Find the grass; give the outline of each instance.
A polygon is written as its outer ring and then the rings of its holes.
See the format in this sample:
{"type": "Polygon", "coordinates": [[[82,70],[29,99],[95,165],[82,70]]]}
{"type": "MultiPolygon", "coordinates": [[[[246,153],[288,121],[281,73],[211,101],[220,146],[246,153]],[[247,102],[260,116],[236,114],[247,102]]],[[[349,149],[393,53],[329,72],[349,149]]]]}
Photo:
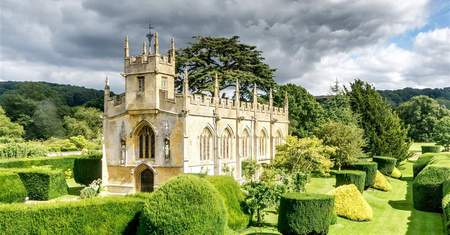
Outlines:
{"type": "MultiPolygon", "coordinates": [[[[339,217],[336,224],[330,226],[329,235],[358,234],[373,234],[396,235],[400,234],[413,235],[429,234],[427,235],[443,234],[443,227],[441,214],[437,213],[424,212],[413,209],[412,202],[412,163],[408,161],[399,167],[402,172],[403,176],[402,180],[389,178],[394,190],[388,192],[384,192],[372,189],[365,190],[363,195],[373,209],[374,219],[369,222],[355,222],[339,217]]],[[[277,218],[276,214],[270,213],[266,213],[265,221],[267,225],[261,228],[251,227],[241,232],[241,234],[278,234],[276,227],[277,218]]],[[[307,186],[307,191],[317,193],[326,193],[334,188],[335,178],[312,178],[311,182],[307,186]]]]}

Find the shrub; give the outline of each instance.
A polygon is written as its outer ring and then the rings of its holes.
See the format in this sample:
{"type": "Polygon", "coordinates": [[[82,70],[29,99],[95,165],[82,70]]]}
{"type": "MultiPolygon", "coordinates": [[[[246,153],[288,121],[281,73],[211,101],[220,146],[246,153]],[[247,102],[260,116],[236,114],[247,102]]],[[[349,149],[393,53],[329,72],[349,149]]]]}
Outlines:
{"type": "Polygon", "coordinates": [[[393,172],[392,170],[391,177],[393,178],[400,179],[402,177],[402,173],[401,172],[398,168],[394,167],[393,172]]]}
{"type": "Polygon", "coordinates": [[[21,143],[16,143],[0,144],[0,158],[21,158],[38,157],[42,157],[47,155],[48,151],[47,147],[41,143],[39,142],[25,142],[21,143]]]}
{"type": "Polygon", "coordinates": [[[378,166],[378,170],[382,173],[388,176],[391,175],[391,174],[393,170],[396,165],[397,159],[389,157],[380,156],[376,156],[372,158],[374,162],[377,162],[378,166]]]}
{"type": "Polygon", "coordinates": [[[74,165],[74,160],[81,157],[79,156],[66,156],[62,157],[44,157],[34,158],[12,159],[0,159],[0,168],[26,168],[34,166],[49,166],[54,169],[59,169],[63,171],[72,170],[74,165]]]}
{"type": "Polygon", "coordinates": [[[228,214],[228,226],[232,229],[237,230],[245,228],[249,223],[250,218],[249,215],[244,213],[241,206],[244,201],[244,196],[240,189],[240,185],[230,176],[206,176],[205,179],[209,181],[218,191],[223,197],[228,214]]]}
{"type": "Polygon", "coordinates": [[[348,185],[343,185],[336,188],[329,192],[328,194],[335,196],[335,213],[340,216],[356,221],[367,221],[373,219],[373,214],[372,209],[362,195],[358,190],[355,185],[352,184],[348,185]]]}
{"type": "Polygon", "coordinates": [[[364,192],[366,174],[364,171],[348,170],[343,170],[339,171],[335,172],[336,183],[336,187],[343,185],[349,184],[353,184],[357,187],[360,192],[364,192]]]}
{"type": "Polygon", "coordinates": [[[49,151],[54,152],[76,151],[78,150],[77,146],[68,139],[61,139],[52,137],[44,142],[45,144],[49,149],[49,151]]]}
{"type": "Polygon", "coordinates": [[[74,178],[76,182],[81,184],[88,185],[93,181],[99,178],[102,178],[102,163],[100,159],[79,158],[74,160],[74,169],[73,167],[74,178]]]}
{"type": "Polygon", "coordinates": [[[444,228],[448,235],[450,232],[450,179],[443,183],[443,195],[442,204],[444,223],[444,228]]]}
{"type": "Polygon", "coordinates": [[[227,219],[226,216],[226,211],[223,200],[218,191],[206,180],[195,176],[187,175],[182,175],[172,179],[163,185],[151,195],[149,200],[145,204],[140,220],[139,231],[140,234],[224,234],[227,219]]]}
{"type": "Polygon", "coordinates": [[[101,183],[102,183],[101,179],[96,179],[98,180],[95,180],[88,186],[84,188],[80,191],[80,198],[84,199],[87,198],[91,198],[96,196],[100,193],[101,189],[101,183]]]}
{"type": "Polygon", "coordinates": [[[442,208],[441,204],[443,192],[443,182],[450,178],[450,165],[430,164],[423,170],[417,176],[413,182],[413,197],[414,207],[418,210],[428,211],[435,212],[440,212],[442,208]]]}
{"type": "Polygon", "coordinates": [[[329,225],[331,224],[334,211],[334,196],[321,194],[298,193],[292,192],[281,196],[278,220],[278,230],[283,234],[328,234],[329,225]]]}
{"type": "Polygon", "coordinates": [[[46,168],[30,168],[26,169],[11,170],[17,172],[25,187],[27,192],[28,197],[32,200],[47,200],[61,196],[67,194],[67,186],[63,172],[59,170],[53,170],[46,168]]]}
{"type": "Polygon", "coordinates": [[[26,195],[27,197],[27,192],[20,178],[16,173],[12,172],[5,171],[1,171],[0,174],[0,203],[24,202],[26,195]]]}
{"type": "Polygon", "coordinates": [[[350,164],[348,168],[350,169],[364,171],[366,174],[365,183],[365,187],[368,187],[373,186],[374,183],[377,170],[377,163],[375,162],[356,162],[358,163],[354,163],[350,164]]]}
{"type": "Polygon", "coordinates": [[[35,205],[21,204],[0,205],[0,229],[3,234],[134,234],[137,224],[137,216],[143,205],[143,200],[131,197],[111,197],[109,198],[96,198],[77,201],[48,203],[35,205]]]}
{"type": "Polygon", "coordinates": [[[393,188],[392,187],[387,178],[379,171],[377,171],[375,178],[374,185],[372,186],[373,188],[378,189],[384,191],[389,191],[393,188]]]}
{"type": "Polygon", "coordinates": [[[435,155],[430,153],[426,153],[428,154],[423,154],[414,162],[413,167],[413,176],[415,177],[419,174],[421,170],[426,167],[426,166],[431,160],[435,155]]]}
{"type": "Polygon", "coordinates": [[[429,145],[427,146],[421,146],[422,152],[423,153],[439,153],[441,148],[440,146],[436,145],[433,146],[429,145]]]}

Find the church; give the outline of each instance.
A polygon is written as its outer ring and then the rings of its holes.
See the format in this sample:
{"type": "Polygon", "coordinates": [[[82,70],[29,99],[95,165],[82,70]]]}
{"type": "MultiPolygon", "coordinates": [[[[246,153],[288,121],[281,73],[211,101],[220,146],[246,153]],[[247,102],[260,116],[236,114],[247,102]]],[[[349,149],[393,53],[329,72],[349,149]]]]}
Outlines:
{"type": "Polygon", "coordinates": [[[175,41],[171,39],[168,54],[160,54],[158,35],[156,31],[149,40],[149,46],[144,42],[140,55],[131,56],[127,36],[124,40],[124,70],[122,74],[125,84],[125,93],[112,97],[108,80],[105,81],[103,131],[104,136],[103,153],[103,183],[108,192],[117,193],[150,192],[172,177],[184,173],[205,173],[211,175],[227,174],[234,176],[237,180],[241,179],[241,161],[252,159],[262,164],[274,158],[277,145],[283,142],[288,133],[288,106],[286,98],[284,107],[273,107],[272,92],[269,93],[269,104],[258,103],[256,86],[254,87],[252,102],[239,101],[239,78],[236,78],[235,98],[229,99],[220,96],[218,75],[215,76],[214,95],[190,94],[188,73],[184,74],[182,93],[177,93],[175,87],[176,65],[175,41]]]}

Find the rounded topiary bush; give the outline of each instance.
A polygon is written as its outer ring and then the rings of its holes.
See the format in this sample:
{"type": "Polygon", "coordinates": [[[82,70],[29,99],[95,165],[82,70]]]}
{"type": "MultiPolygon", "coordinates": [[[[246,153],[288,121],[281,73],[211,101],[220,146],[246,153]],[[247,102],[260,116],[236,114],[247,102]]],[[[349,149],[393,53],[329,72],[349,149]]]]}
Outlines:
{"type": "Polygon", "coordinates": [[[375,181],[373,186],[371,187],[373,188],[381,190],[386,192],[391,190],[392,188],[392,187],[387,178],[379,171],[378,170],[375,177],[375,181]]]}
{"type": "Polygon", "coordinates": [[[283,234],[327,234],[334,214],[334,196],[322,194],[315,194],[291,192],[281,196],[278,220],[278,230],[283,234]]]}
{"type": "Polygon", "coordinates": [[[396,165],[397,159],[390,157],[379,156],[375,156],[374,158],[373,156],[373,161],[377,163],[378,165],[378,170],[385,175],[390,176],[396,165]]]}
{"type": "Polygon", "coordinates": [[[439,146],[433,145],[435,146],[427,145],[423,145],[425,146],[421,146],[422,153],[439,153],[441,151],[441,147],[439,146]]]}
{"type": "Polygon", "coordinates": [[[355,185],[352,184],[348,185],[343,185],[336,188],[329,192],[328,194],[335,196],[335,211],[337,215],[356,221],[367,221],[373,219],[373,213],[372,209],[362,195],[358,190],[355,185]]]}
{"type": "Polygon", "coordinates": [[[400,179],[402,177],[402,173],[401,172],[398,168],[394,167],[393,172],[392,170],[391,177],[393,178],[400,179]]]}
{"type": "Polygon", "coordinates": [[[244,201],[244,195],[241,190],[239,184],[235,181],[233,177],[229,176],[205,176],[205,179],[209,181],[218,191],[223,197],[228,216],[228,225],[231,229],[238,230],[245,228],[249,223],[250,219],[250,215],[243,212],[241,205],[244,201]]]}
{"type": "Polygon", "coordinates": [[[437,165],[430,165],[423,169],[417,176],[413,182],[413,198],[414,208],[418,210],[428,211],[433,212],[441,212],[442,207],[441,203],[443,196],[443,184],[446,180],[450,179],[450,168],[447,166],[437,165]]]}
{"type": "Polygon", "coordinates": [[[349,169],[364,171],[366,174],[365,182],[365,186],[366,188],[372,186],[373,186],[374,182],[375,182],[375,178],[377,170],[377,163],[375,162],[356,162],[358,163],[353,163],[348,166],[349,169]]]}
{"type": "Polygon", "coordinates": [[[150,196],[144,207],[143,211],[140,218],[139,234],[224,234],[225,229],[227,222],[227,214],[222,197],[212,184],[198,176],[182,175],[172,179],[162,186],[150,196]]]}
{"type": "Polygon", "coordinates": [[[342,171],[337,171],[335,172],[336,184],[335,186],[337,187],[342,185],[353,184],[357,187],[360,192],[364,192],[366,174],[364,171],[352,170],[340,170],[342,171]]]}

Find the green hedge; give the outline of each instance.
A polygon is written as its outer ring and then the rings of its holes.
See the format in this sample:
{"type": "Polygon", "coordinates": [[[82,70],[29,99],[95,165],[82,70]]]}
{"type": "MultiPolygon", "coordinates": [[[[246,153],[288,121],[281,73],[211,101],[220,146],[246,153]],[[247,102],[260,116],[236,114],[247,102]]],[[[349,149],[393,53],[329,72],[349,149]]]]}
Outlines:
{"type": "Polygon", "coordinates": [[[20,178],[26,189],[29,199],[34,200],[47,200],[61,196],[67,194],[67,190],[68,186],[65,180],[65,177],[63,172],[59,170],[54,170],[47,168],[29,168],[27,169],[23,169],[11,170],[17,172],[20,178]]]}
{"type": "Polygon", "coordinates": [[[441,150],[441,146],[435,145],[434,146],[428,145],[429,146],[424,145],[426,146],[421,146],[422,153],[439,153],[441,150]]]}
{"type": "Polygon", "coordinates": [[[426,167],[435,155],[436,154],[428,153],[427,154],[423,154],[414,162],[413,167],[413,176],[416,177],[420,172],[421,171],[426,167]]]}
{"type": "Polygon", "coordinates": [[[73,169],[75,159],[81,158],[81,156],[75,155],[69,155],[71,156],[57,157],[42,157],[34,158],[12,159],[4,159],[0,160],[0,168],[26,168],[34,166],[50,166],[55,169],[59,169],[65,171],[69,169],[73,169]]]}
{"type": "Polygon", "coordinates": [[[101,159],[79,158],[74,160],[74,169],[73,167],[74,178],[76,182],[81,184],[88,185],[93,181],[99,178],[102,178],[102,164],[101,159]]]}
{"type": "Polygon", "coordinates": [[[349,184],[353,184],[357,187],[360,192],[364,192],[366,174],[364,171],[352,170],[342,170],[340,171],[336,171],[335,174],[336,182],[335,186],[337,187],[343,185],[349,184]]]}
{"type": "Polygon", "coordinates": [[[334,197],[330,195],[291,192],[286,194],[281,197],[280,202],[278,221],[278,230],[283,234],[327,234],[334,215],[334,197]]]}
{"type": "Polygon", "coordinates": [[[223,197],[228,214],[228,225],[231,229],[238,230],[245,228],[249,224],[250,218],[249,214],[244,213],[241,207],[244,201],[244,196],[240,188],[240,185],[235,181],[233,177],[229,176],[206,176],[205,179],[209,181],[218,191],[223,197]]]}
{"type": "Polygon", "coordinates": [[[428,211],[435,212],[441,212],[442,207],[441,203],[443,195],[443,184],[446,180],[450,179],[450,166],[443,165],[436,163],[438,164],[430,164],[419,173],[413,182],[413,196],[414,208],[418,210],[428,211]]]}
{"type": "Polygon", "coordinates": [[[46,146],[40,142],[21,142],[17,143],[13,142],[14,143],[0,144],[0,158],[18,158],[39,157],[46,156],[48,152],[48,150],[46,146]]]}
{"type": "Polygon", "coordinates": [[[227,221],[226,211],[222,197],[212,184],[202,178],[189,175],[182,175],[172,179],[163,185],[151,195],[150,199],[146,202],[140,219],[139,234],[212,234],[224,234],[227,221]]]}
{"type": "Polygon", "coordinates": [[[372,160],[378,164],[378,170],[385,175],[390,176],[393,170],[396,165],[397,159],[391,157],[379,156],[374,156],[372,160]]]}
{"type": "Polygon", "coordinates": [[[0,173],[0,203],[4,203],[21,202],[25,201],[26,195],[27,197],[27,192],[18,174],[17,174],[13,172],[7,172],[3,171],[1,172],[0,173]]]}
{"type": "Polygon", "coordinates": [[[449,179],[443,183],[443,195],[442,204],[444,223],[444,228],[448,235],[449,233],[450,235],[450,179],[449,179]]]}
{"type": "Polygon", "coordinates": [[[144,203],[141,199],[130,197],[112,197],[110,198],[97,198],[66,202],[58,202],[32,205],[26,204],[18,204],[0,205],[0,230],[4,235],[29,234],[135,234],[138,221],[138,215],[144,203]]]}
{"type": "Polygon", "coordinates": [[[357,163],[353,163],[348,166],[349,169],[364,171],[366,174],[365,182],[365,186],[366,188],[374,185],[376,173],[378,168],[377,167],[377,163],[375,162],[355,162],[357,163]]]}

